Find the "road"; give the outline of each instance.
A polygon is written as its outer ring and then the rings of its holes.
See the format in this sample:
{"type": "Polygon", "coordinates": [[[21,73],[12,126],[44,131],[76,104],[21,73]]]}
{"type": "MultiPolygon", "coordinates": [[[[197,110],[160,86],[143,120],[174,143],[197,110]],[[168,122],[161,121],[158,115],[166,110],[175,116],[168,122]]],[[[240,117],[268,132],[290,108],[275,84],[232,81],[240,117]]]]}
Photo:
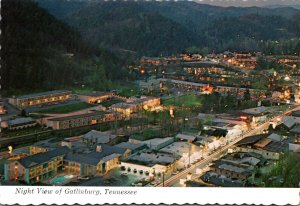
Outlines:
{"type": "MultiPolygon", "coordinates": [[[[257,134],[266,129],[268,129],[271,121],[276,122],[284,116],[289,114],[293,111],[298,110],[300,109],[300,106],[296,107],[296,108],[288,110],[285,112],[279,115],[272,118],[258,126],[255,129],[249,130],[246,132],[241,136],[237,138],[233,141],[224,146],[211,154],[204,159],[196,163],[190,167],[173,176],[166,180],[165,179],[164,185],[169,187],[179,183],[180,179],[184,179],[187,177],[188,173],[194,173],[192,172],[198,168],[202,168],[209,164],[211,162],[216,158],[221,158],[222,154],[226,153],[228,149],[238,142],[246,137],[251,136],[257,134]]],[[[163,183],[159,183],[161,184],[155,185],[158,187],[162,187],[163,183]]]]}

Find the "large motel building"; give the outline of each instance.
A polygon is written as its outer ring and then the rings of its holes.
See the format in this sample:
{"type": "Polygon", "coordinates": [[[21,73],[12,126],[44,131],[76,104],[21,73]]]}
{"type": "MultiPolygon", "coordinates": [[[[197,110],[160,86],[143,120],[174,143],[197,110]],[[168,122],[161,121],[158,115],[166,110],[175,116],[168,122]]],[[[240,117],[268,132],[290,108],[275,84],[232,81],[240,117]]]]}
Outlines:
{"type": "Polygon", "coordinates": [[[18,108],[22,109],[30,107],[40,106],[42,105],[49,104],[57,102],[65,101],[71,98],[73,96],[72,95],[71,91],[63,90],[54,90],[56,91],[51,91],[39,93],[32,94],[20,96],[13,96],[13,97],[8,99],[8,100],[10,104],[15,106],[18,108]]]}
{"type": "Polygon", "coordinates": [[[65,116],[61,117],[51,118],[47,120],[47,126],[52,128],[55,130],[66,129],[84,126],[90,125],[94,125],[100,123],[112,121],[120,119],[121,117],[120,115],[114,112],[102,111],[96,111],[94,112],[81,114],[77,115],[65,116]]]}
{"type": "Polygon", "coordinates": [[[103,144],[99,145],[91,145],[81,142],[69,142],[65,141],[59,146],[49,148],[38,146],[38,153],[31,153],[23,158],[12,160],[7,160],[4,167],[4,176],[6,180],[13,181],[23,181],[28,184],[34,184],[42,182],[45,183],[50,179],[58,175],[68,175],[83,176],[87,175],[92,176],[100,176],[117,167],[120,165],[120,160],[129,156],[132,151],[124,148],[103,144]]]}
{"type": "Polygon", "coordinates": [[[161,98],[154,97],[150,97],[142,96],[141,98],[137,99],[130,99],[129,101],[122,103],[113,104],[110,108],[114,111],[119,112],[123,114],[128,116],[133,113],[140,111],[143,109],[145,109],[147,110],[151,108],[159,106],[161,102],[160,99],[161,98]]]}
{"type": "Polygon", "coordinates": [[[63,159],[69,150],[66,146],[49,151],[32,155],[22,158],[18,160],[9,160],[5,163],[4,172],[4,176],[6,180],[17,181],[23,181],[29,184],[34,184],[55,176],[62,170],[63,166],[63,159]]]}

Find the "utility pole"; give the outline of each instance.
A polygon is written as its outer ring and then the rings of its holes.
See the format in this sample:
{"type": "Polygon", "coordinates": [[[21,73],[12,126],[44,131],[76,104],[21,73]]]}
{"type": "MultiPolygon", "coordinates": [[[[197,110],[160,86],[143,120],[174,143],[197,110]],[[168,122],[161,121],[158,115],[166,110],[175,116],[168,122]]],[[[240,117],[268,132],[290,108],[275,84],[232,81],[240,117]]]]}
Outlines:
{"type": "Polygon", "coordinates": [[[165,182],[164,178],[164,174],[165,174],[163,171],[162,175],[163,173],[163,188],[164,186],[164,180],[165,182]]]}
{"type": "Polygon", "coordinates": [[[190,156],[191,144],[189,147],[189,162],[188,167],[190,167],[190,156]]]}

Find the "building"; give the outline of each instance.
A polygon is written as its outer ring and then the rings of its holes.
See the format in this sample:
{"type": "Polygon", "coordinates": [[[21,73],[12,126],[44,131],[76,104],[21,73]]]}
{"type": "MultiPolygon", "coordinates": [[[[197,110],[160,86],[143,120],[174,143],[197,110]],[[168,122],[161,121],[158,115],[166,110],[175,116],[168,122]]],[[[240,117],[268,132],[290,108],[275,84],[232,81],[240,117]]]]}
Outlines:
{"type": "Polygon", "coordinates": [[[193,163],[197,162],[198,161],[202,158],[203,158],[203,149],[200,149],[200,147],[188,142],[172,142],[174,143],[170,144],[163,148],[159,150],[159,152],[166,153],[175,156],[173,157],[179,160],[176,163],[176,169],[182,169],[193,163]]]}
{"type": "Polygon", "coordinates": [[[109,112],[101,111],[96,111],[98,112],[94,112],[76,115],[67,116],[48,119],[47,120],[46,125],[49,127],[53,128],[55,130],[72,128],[84,126],[97,124],[100,123],[112,121],[116,120],[120,118],[117,114],[109,112]]]}
{"type": "Polygon", "coordinates": [[[229,64],[235,67],[242,69],[254,69],[256,66],[257,62],[257,58],[251,54],[248,54],[234,53],[234,57],[227,60],[228,64],[229,64]]]}
{"type": "Polygon", "coordinates": [[[156,174],[160,174],[165,173],[173,169],[176,163],[176,159],[173,155],[165,153],[162,153],[158,152],[154,153],[151,151],[145,151],[138,153],[130,156],[130,157],[125,160],[121,161],[121,167],[128,172],[132,172],[131,173],[143,175],[144,174],[152,176],[156,174]]]}
{"type": "Polygon", "coordinates": [[[140,61],[140,65],[143,67],[148,66],[161,66],[176,65],[180,65],[181,63],[181,58],[173,57],[142,57],[140,61]]]}
{"type": "Polygon", "coordinates": [[[9,98],[8,100],[10,104],[15,106],[20,109],[22,109],[30,107],[35,107],[47,104],[50,104],[58,102],[62,102],[68,100],[72,97],[72,93],[71,91],[63,90],[54,90],[56,91],[51,91],[40,93],[31,94],[9,98]]]}
{"type": "Polygon", "coordinates": [[[133,154],[143,150],[147,148],[148,147],[144,144],[137,143],[139,144],[135,144],[128,142],[121,142],[121,143],[114,145],[114,146],[128,150],[130,150],[130,153],[133,154]]]}
{"type": "Polygon", "coordinates": [[[37,122],[31,118],[29,117],[25,118],[17,118],[12,120],[8,120],[7,123],[7,128],[10,130],[17,130],[24,129],[36,126],[37,124],[37,122]]]}
{"type": "Polygon", "coordinates": [[[212,171],[220,175],[223,175],[227,177],[240,179],[243,180],[247,180],[250,175],[251,177],[252,172],[250,167],[240,164],[235,164],[231,162],[220,160],[218,161],[216,161],[211,168],[212,171]]]}
{"type": "Polygon", "coordinates": [[[159,106],[161,103],[160,98],[156,97],[142,96],[141,97],[139,100],[138,99],[136,103],[141,105],[142,107],[143,108],[147,110],[149,108],[159,106]]]}
{"type": "Polygon", "coordinates": [[[91,131],[82,136],[82,140],[85,142],[93,144],[105,144],[109,143],[114,140],[117,136],[118,135],[114,135],[107,132],[102,132],[94,130],[91,130],[91,131]]]}
{"type": "Polygon", "coordinates": [[[99,92],[95,91],[89,94],[87,94],[79,95],[79,99],[80,99],[85,102],[90,103],[100,103],[105,101],[113,97],[114,95],[114,93],[110,92],[99,92]]]}
{"type": "Polygon", "coordinates": [[[281,153],[288,149],[288,144],[284,142],[278,141],[274,141],[272,138],[276,139],[279,138],[274,135],[266,134],[257,134],[259,135],[250,136],[245,138],[237,143],[235,148],[233,148],[233,151],[238,152],[251,153],[255,153],[260,155],[266,159],[271,159],[278,160],[281,153]],[[272,137],[270,138],[267,137],[272,137]]]}
{"type": "Polygon", "coordinates": [[[6,112],[6,110],[4,106],[3,101],[0,95],[0,115],[3,114],[7,113],[6,112]]]}
{"type": "Polygon", "coordinates": [[[137,99],[131,99],[124,103],[119,103],[113,104],[110,108],[114,111],[119,112],[127,116],[133,113],[138,112],[144,109],[147,110],[160,105],[160,98],[155,97],[151,97],[143,96],[141,98],[137,99]]]}
{"type": "Polygon", "coordinates": [[[4,171],[4,175],[6,180],[15,180],[13,181],[20,180],[25,182],[28,184],[33,184],[38,183],[53,177],[57,175],[61,171],[63,167],[63,160],[64,156],[69,152],[69,148],[65,147],[61,147],[47,152],[40,153],[23,158],[18,160],[12,161],[7,161],[5,165],[4,171]]]}
{"type": "Polygon", "coordinates": [[[167,90],[170,88],[168,87],[175,88],[181,88],[181,89],[197,91],[204,92],[208,90],[212,90],[210,92],[214,91],[225,94],[230,93],[235,94],[240,93],[238,94],[242,95],[247,91],[249,91],[251,95],[260,95],[258,96],[264,95],[265,91],[263,90],[245,88],[241,87],[219,86],[215,86],[211,88],[211,85],[207,84],[200,83],[187,81],[178,80],[172,79],[160,78],[160,88],[162,91],[167,90]]]}
{"type": "Polygon", "coordinates": [[[164,138],[155,138],[141,142],[144,144],[148,146],[148,148],[152,149],[153,150],[158,150],[174,142],[174,138],[172,137],[168,137],[164,138]]]}
{"type": "Polygon", "coordinates": [[[207,172],[207,173],[202,176],[201,175],[201,180],[210,184],[213,184],[214,186],[227,187],[242,187],[245,185],[245,181],[243,181],[239,179],[233,179],[229,177],[226,177],[223,175],[218,174],[214,172],[207,172]]]}
{"type": "Polygon", "coordinates": [[[49,139],[41,141],[40,141],[29,146],[28,151],[29,149],[29,155],[33,155],[35,154],[47,152],[55,149],[60,145],[58,142],[52,142],[53,140],[53,138],[49,139]]]}
{"type": "Polygon", "coordinates": [[[300,138],[295,138],[295,140],[294,141],[289,143],[289,151],[298,152],[300,152],[300,138]]]}
{"type": "Polygon", "coordinates": [[[267,115],[269,112],[269,108],[262,106],[260,107],[252,108],[243,110],[242,112],[241,119],[245,119],[250,122],[255,123],[262,122],[267,120],[267,115]]]}
{"type": "Polygon", "coordinates": [[[283,136],[279,135],[275,133],[272,133],[272,134],[267,137],[267,138],[273,140],[271,141],[275,141],[279,142],[283,140],[283,136]]]}
{"type": "Polygon", "coordinates": [[[255,153],[260,155],[266,159],[277,160],[279,159],[280,154],[277,152],[266,151],[261,149],[257,149],[244,147],[236,147],[232,150],[235,152],[251,153],[255,153]]]}
{"type": "Polygon", "coordinates": [[[182,140],[180,141],[185,141],[190,142],[190,143],[195,141],[197,138],[195,135],[183,134],[178,134],[174,137],[177,139],[182,140]]]}
{"type": "Polygon", "coordinates": [[[104,144],[96,146],[95,150],[87,153],[83,153],[77,150],[73,150],[66,155],[64,159],[64,165],[63,170],[65,173],[79,176],[82,175],[87,175],[98,176],[103,175],[112,169],[118,167],[120,164],[120,160],[129,156],[130,151],[119,147],[111,146],[104,144]]]}
{"type": "Polygon", "coordinates": [[[142,108],[140,107],[136,104],[130,103],[115,103],[117,104],[113,104],[110,108],[114,111],[121,113],[128,116],[132,114],[133,113],[137,112],[142,108]]]}

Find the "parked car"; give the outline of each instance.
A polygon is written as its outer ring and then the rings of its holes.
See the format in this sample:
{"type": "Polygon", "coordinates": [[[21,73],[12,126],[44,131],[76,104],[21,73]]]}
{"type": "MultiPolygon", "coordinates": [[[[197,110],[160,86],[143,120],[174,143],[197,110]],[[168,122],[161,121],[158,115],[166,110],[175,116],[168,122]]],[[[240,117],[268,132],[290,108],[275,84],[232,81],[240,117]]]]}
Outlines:
{"type": "Polygon", "coordinates": [[[76,179],[81,180],[89,180],[91,178],[87,176],[80,176],[76,179]]]}

